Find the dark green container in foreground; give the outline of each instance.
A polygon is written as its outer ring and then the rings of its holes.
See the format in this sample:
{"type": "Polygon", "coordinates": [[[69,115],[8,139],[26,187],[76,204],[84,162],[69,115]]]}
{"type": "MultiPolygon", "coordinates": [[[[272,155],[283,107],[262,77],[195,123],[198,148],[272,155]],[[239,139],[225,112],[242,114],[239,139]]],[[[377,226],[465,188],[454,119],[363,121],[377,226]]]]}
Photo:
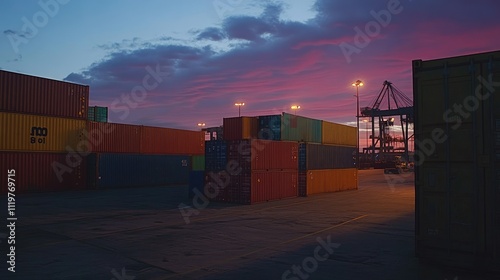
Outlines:
{"type": "Polygon", "coordinates": [[[205,155],[193,155],[192,158],[192,170],[195,171],[204,171],[205,169],[205,155]]]}

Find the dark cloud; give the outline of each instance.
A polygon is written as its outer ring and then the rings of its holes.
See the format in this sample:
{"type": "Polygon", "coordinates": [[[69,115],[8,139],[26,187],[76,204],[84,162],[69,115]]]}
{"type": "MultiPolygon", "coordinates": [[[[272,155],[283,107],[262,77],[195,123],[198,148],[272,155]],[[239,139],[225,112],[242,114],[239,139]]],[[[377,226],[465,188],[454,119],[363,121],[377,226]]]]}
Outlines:
{"type": "Polygon", "coordinates": [[[373,15],[387,9],[387,1],[360,0],[347,1],[317,0],[313,7],[317,15],[306,23],[282,19],[283,5],[269,4],[259,16],[235,16],[226,18],[220,26],[207,28],[194,33],[192,46],[183,44],[170,37],[161,38],[157,43],[133,39],[107,45],[110,54],[101,61],[96,62],[83,71],[68,75],[67,80],[91,85],[91,103],[110,107],[111,117],[122,122],[196,129],[196,123],[201,121],[214,126],[220,125],[223,117],[233,116],[237,110],[232,104],[239,100],[245,101],[244,114],[252,115],[277,114],[288,110],[290,103],[301,103],[301,114],[323,119],[343,122],[352,120],[355,103],[349,83],[361,77],[366,85],[360,93],[360,106],[367,106],[381,88],[383,81],[390,80],[411,97],[411,59],[426,59],[489,50],[489,46],[500,45],[499,28],[494,24],[500,4],[489,0],[478,1],[487,6],[471,5],[464,1],[456,1],[452,6],[428,0],[400,1],[401,12],[391,16],[383,26],[373,15]],[[116,105],[124,106],[136,87],[142,86],[151,69],[162,74],[157,86],[147,91],[147,96],[139,102],[132,102],[126,119],[119,118],[125,114],[116,105]],[[366,33],[366,28],[371,22],[380,24],[376,34],[360,36],[356,30],[366,33]],[[341,47],[346,44],[355,49],[348,61],[341,47]],[[225,51],[215,51],[211,43],[226,44],[225,51]]]}

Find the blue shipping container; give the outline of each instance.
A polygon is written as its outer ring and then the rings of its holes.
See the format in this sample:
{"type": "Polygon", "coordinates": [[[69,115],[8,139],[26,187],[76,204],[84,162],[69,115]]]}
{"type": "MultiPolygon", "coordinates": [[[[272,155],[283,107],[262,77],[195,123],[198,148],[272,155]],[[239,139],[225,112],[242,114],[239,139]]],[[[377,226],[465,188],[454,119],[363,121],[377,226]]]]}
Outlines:
{"type": "Polygon", "coordinates": [[[266,116],[260,116],[258,117],[259,127],[258,135],[257,135],[259,139],[270,140],[274,140],[278,141],[281,140],[281,130],[282,116],[280,115],[270,115],[266,116]]]}
{"type": "Polygon", "coordinates": [[[199,192],[203,194],[204,193],[205,177],[205,171],[190,171],[189,176],[189,189],[188,194],[189,198],[190,198],[194,197],[195,193],[194,192],[195,189],[199,191],[199,192]]]}
{"type": "Polygon", "coordinates": [[[98,188],[136,187],[147,186],[185,185],[189,184],[190,156],[174,155],[148,155],[126,154],[98,154],[96,163],[98,172],[96,182],[98,188]]]}
{"type": "Polygon", "coordinates": [[[226,169],[227,161],[227,142],[218,140],[216,141],[205,141],[205,171],[220,171],[226,169]]]}

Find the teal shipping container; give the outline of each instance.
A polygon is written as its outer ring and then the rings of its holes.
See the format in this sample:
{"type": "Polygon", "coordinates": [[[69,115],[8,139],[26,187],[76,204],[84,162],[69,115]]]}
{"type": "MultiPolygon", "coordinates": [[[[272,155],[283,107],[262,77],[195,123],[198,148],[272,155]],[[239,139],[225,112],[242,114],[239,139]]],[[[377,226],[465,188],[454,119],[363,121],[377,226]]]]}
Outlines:
{"type": "Polygon", "coordinates": [[[322,121],[314,119],[290,114],[286,113],[283,113],[281,123],[281,140],[286,141],[294,141],[314,143],[322,143],[322,121]]]}

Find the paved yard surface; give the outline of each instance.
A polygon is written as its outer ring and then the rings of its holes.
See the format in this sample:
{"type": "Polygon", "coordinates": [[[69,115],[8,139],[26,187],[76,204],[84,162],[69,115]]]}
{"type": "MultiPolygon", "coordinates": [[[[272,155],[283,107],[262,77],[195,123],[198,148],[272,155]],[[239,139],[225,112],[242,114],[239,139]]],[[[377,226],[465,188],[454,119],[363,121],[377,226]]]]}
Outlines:
{"type": "MultiPolygon", "coordinates": [[[[5,225],[0,232],[2,253],[0,279],[109,279],[122,280],[163,279],[398,279],[458,279],[496,279],[492,276],[482,276],[420,262],[414,257],[414,201],[413,174],[386,175],[380,170],[364,170],[360,172],[359,190],[316,195],[305,198],[295,198],[253,205],[235,205],[197,202],[198,208],[187,198],[187,187],[163,187],[17,195],[16,248],[16,273],[7,272],[7,242],[5,225]],[[185,212],[197,210],[188,220],[184,219],[178,207],[181,202],[186,205],[185,212]]],[[[1,196],[2,205],[7,206],[6,197],[1,196]]],[[[4,213],[1,220],[7,224],[4,213]]]]}

